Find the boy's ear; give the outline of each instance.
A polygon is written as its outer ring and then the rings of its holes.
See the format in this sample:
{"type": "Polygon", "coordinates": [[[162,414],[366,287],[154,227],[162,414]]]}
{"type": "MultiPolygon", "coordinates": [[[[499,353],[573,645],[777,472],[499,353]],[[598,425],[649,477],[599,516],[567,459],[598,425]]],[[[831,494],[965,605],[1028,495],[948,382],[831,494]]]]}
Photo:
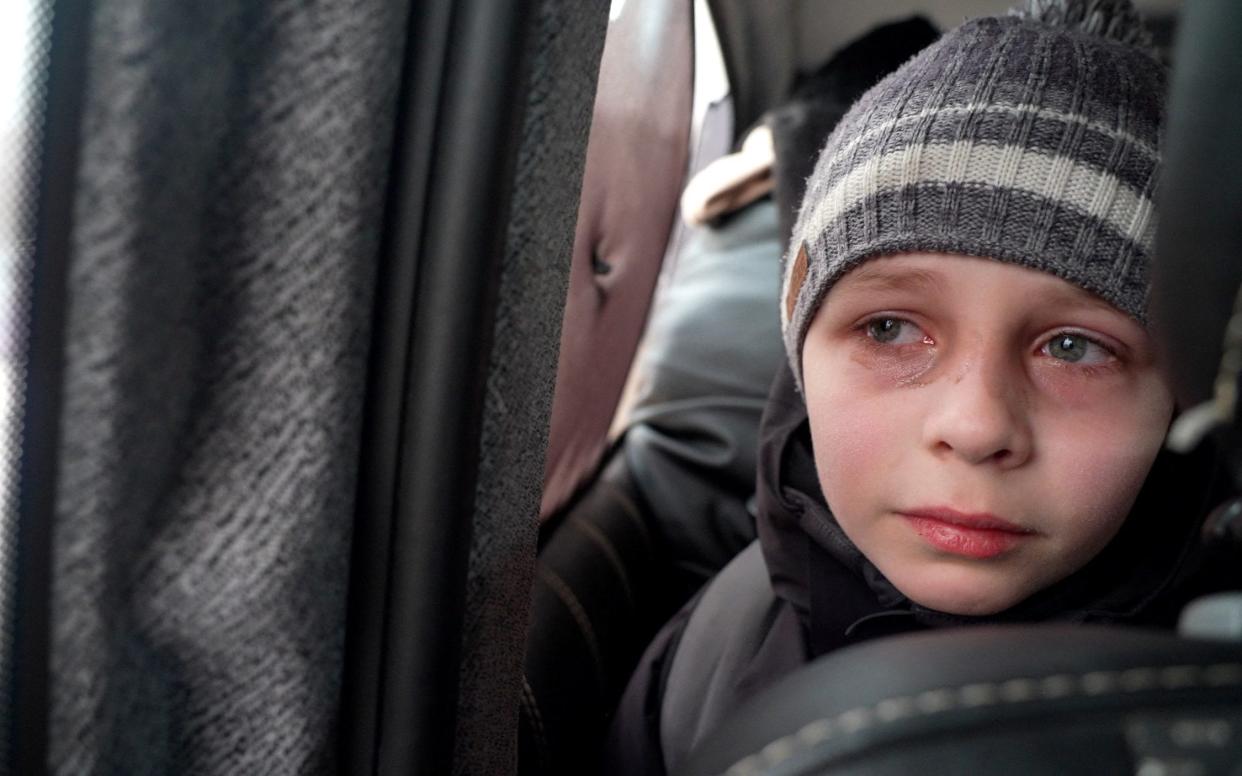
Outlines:
{"type": "Polygon", "coordinates": [[[808,257],[805,241],[800,247],[792,268],[785,302],[786,310],[786,319],[792,319],[800,289],[806,277],[808,264],[808,257]]]}

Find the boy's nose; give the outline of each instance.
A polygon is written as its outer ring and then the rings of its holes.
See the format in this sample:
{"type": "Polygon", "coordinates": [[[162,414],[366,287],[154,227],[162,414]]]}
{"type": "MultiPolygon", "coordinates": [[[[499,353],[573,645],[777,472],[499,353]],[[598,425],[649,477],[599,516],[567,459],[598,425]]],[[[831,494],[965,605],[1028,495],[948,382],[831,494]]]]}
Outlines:
{"type": "Polygon", "coordinates": [[[970,359],[942,377],[932,396],[932,404],[925,422],[925,442],[935,455],[956,458],[971,464],[992,464],[1005,469],[1015,468],[1028,460],[1032,451],[1032,441],[1021,382],[1001,357],[979,357],[970,359]]]}

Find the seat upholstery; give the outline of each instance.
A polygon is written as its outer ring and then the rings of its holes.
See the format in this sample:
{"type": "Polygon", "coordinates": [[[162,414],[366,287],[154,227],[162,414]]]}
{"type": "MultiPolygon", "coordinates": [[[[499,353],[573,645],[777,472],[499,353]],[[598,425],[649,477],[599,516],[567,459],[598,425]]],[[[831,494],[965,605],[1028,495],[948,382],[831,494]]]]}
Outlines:
{"type": "Polygon", "coordinates": [[[588,147],[560,346],[560,358],[551,419],[541,514],[545,518],[564,506],[589,477],[595,473],[606,449],[607,433],[639,341],[674,219],[688,164],[693,81],[692,0],[627,0],[608,29],[588,147]]]}
{"type": "Polygon", "coordinates": [[[670,578],[671,566],[661,542],[652,533],[647,512],[622,456],[614,456],[601,474],[564,514],[560,515],[541,550],[537,565],[531,633],[528,641],[520,724],[520,771],[524,776],[591,773],[610,713],[648,638],[685,596],[670,578]]]}

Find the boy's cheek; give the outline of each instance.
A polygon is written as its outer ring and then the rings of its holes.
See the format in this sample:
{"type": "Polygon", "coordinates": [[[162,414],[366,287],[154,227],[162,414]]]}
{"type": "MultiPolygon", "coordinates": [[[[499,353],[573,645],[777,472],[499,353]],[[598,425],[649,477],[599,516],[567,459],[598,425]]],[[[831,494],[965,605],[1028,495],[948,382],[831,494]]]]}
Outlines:
{"type": "MultiPolygon", "coordinates": [[[[1156,428],[1135,428],[1128,434],[1094,428],[1065,429],[1059,438],[1055,433],[1046,437],[1044,444],[1049,474],[1044,480],[1044,498],[1064,504],[1058,511],[1099,530],[1115,532],[1128,514],[1147,476],[1163,442],[1164,433],[1156,428]]],[[[1153,419],[1153,426],[1161,421],[1153,419]]]]}
{"type": "Polygon", "coordinates": [[[1046,466],[1055,470],[1050,496],[1058,491],[1074,502],[1085,506],[1083,513],[1092,515],[1128,513],[1163,444],[1172,413],[1172,398],[1166,387],[1154,377],[1127,393],[1110,396],[1083,412],[1043,412],[1034,419],[1042,427],[1037,452],[1042,452],[1046,466]]]}
{"type": "Polygon", "coordinates": [[[900,402],[885,396],[867,396],[843,383],[840,390],[815,392],[813,381],[808,383],[807,405],[815,460],[820,482],[826,497],[836,509],[867,501],[868,492],[876,488],[876,483],[900,474],[904,449],[915,444],[914,431],[917,427],[917,409],[911,396],[900,402]]]}

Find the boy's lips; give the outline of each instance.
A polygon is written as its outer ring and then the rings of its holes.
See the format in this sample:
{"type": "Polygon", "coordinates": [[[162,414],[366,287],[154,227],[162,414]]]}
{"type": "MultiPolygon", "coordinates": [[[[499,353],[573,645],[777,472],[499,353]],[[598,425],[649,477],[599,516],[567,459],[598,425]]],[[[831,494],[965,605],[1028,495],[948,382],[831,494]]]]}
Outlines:
{"type": "Polygon", "coordinates": [[[899,511],[901,515],[909,520],[917,533],[932,547],[950,554],[979,559],[993,558],[1009,550],[1026,538],[1033,536],[1035,532],[988,513],[967,513],[944,507],[927,507],[899,511]]]}

